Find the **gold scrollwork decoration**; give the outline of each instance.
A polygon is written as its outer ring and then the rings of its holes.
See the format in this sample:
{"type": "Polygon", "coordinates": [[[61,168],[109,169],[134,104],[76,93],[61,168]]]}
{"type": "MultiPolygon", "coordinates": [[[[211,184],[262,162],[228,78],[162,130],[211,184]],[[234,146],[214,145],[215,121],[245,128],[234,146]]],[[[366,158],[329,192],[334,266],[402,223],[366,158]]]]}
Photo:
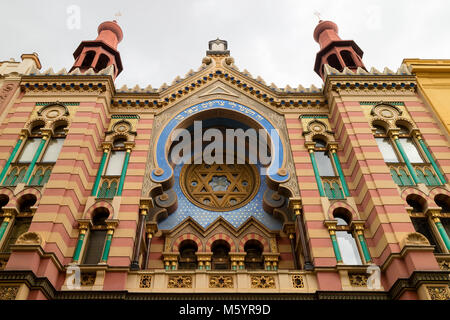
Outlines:
{"type": "Polygon", "coordinates": [[[192,277],[190,276],[170,276],[168,282],[168,288],[192,288],[192,277]]]}
{"type": "Polygon", "coordinates": [[[252,288],[256,288],[271,289],[276,288],[274,276],[251,276],[251,286],[252,288]]]}
{"type": "Polygon", "coordinates": [[[233,288],[234,286],[233,282],[233,278],[232,276],[220,275],[213,275],[215,276],[210,276],[209,281],[209,288],[233,288]]]}

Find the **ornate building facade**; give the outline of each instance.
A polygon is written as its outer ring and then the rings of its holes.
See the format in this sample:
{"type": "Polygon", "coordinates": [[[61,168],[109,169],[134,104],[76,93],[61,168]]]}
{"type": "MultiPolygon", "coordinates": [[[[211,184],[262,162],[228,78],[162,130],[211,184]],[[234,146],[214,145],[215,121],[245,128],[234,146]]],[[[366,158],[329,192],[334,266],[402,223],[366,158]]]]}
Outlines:
{"type": "MultiPolygon", "coordinates": [[[[335,23],[321,20],[313,33],[320,46],[314,69],[323,80],[323,88],[279,88],[237,67],[224,40],[209,41],[209,48],[199,69],[158,88],[116,88],[113,82],[123,69],[118,46],[123,36],[120,26],[114,21],[101,23],[96,40],[82,42],[74,53],[75,63],[69,71],[42,70],[37,54],[22,54],[22,62],[8,61],[0,63],[0,299],[72,299],[81,298],[166,299],[176,296],[201,299],[253,297],[259,299],[450,299],[449,279],[450,251],[450,144],[433,109],[418,91],[418,78],[405,63],[396,71],[367,69],[362,60],[363,52],[354,41],[340,39],[335,23]],[[270,163],[250,162],[248,154],[229,153],[233,163],[176,162],[169,156],[176,146],[173,134],[180,128],[195,133],[188,146],[200,143],[200,152],[209,148],[205,141],[207,128],[218,131],[255,129],[270,134],[270,163]],[[197,123],[202,125],[200,136],[195,137],[197,123]]],[[[195,160],[199,154],[183,152],[183,158],[195,160]]],[[[245,148],[253,147],[249,139],[245,148]]]]}

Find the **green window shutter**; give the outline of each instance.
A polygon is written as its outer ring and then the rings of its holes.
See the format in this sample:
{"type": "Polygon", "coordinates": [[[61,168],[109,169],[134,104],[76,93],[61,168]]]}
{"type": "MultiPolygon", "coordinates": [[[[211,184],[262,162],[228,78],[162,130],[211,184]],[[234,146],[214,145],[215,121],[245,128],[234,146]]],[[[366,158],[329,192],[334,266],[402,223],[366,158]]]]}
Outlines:
{"type": "Polygon", "coordinates": [[[117,186],[117,182],[115,181],[113,181],[110,186],[108,190],[107,196],[105,197],[109,198],[113,198],[116,194],[117,186]]]}
{"type": "Polygon", "coordinates": [[[108,182],[106,181],[104,181],[98,193],[97,197],[100,198],[105,198],[107,194],[108,190],[108,182]]]}
{"type": "Polygon", "coordinates": [[[51,173],[51,169],[47,169],[42,177],[42,181],[41,179],[40,184],[41,186],[45,185],[48,181],[50,177],[51,173]]]}
{"type": "Polygon", "coordinates": [[[332,192],[330,184],[327,182],[324,183],[324,188],[326,196],[330,199],[333,199],[333,192],[332,192]]]}
{"type": "Polygon", "coordinates": [[[22,168],[17,177],[18,178],[14,180],[12,185],[14,185],[14,186],[21,182],[23,178],[24,177],[27,170],[25,169],[27,168],[22,168]]]}
{"type": "Polygon", "coordinates": [[[401,182],[402,180],[402,185],[405,186],[411,185],[413,184],[411,179],[408,175],[404,169],[399,169],[400,176],[401,182]]]}
{"type": "Polygon", "coordinates": [[[11,186],[13,181],[17,174],[17,168],[13,168],[9,174],[6,178],[3,184],[3,185],[7,186],[11,186]]]}
{"type": "Polygon", "coordinates": [[[402,182],[396,170],[395,169],[391,169],[390,172],[392,177],[394,181],[397,185],[402,186],[402,182]]]}
{"type": "Polygon", "coordinates": [[[41,177],[42,173],[42,169],[40,168],[36,171],[35,175],[32,178],[29,185],[34,186],[35,186],[39,185],[39,181],[41,177]]]}
{"type": "Polygon", "coordinates": [[[425,183],[423,184],[429,185],[426,178],[421,170],[417,169],[416,170],[416,174],[418,178],[420,183],[425,183]]]}
{"type": "Polygon", "coordinates": [[[333,188],[335,192],[336,197],[334,198],[339,199],[344,199],[344,196],[341,188],[337,182],[334,182],[333,184],[333,188]]]}

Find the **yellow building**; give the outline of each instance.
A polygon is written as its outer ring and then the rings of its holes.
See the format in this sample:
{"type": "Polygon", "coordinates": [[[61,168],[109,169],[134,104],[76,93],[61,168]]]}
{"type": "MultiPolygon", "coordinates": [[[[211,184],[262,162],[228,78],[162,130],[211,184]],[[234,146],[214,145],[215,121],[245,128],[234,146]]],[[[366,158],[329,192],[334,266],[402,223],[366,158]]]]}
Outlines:
{"type": "Polygon", "coordinates": [[[410,67],[412,73],[416,75],[418,87],[418,91],[433,110],[436,115],[445,127],[448,133],[450,133],[450,108],[448,98],[450,95],[450,59],[421,59],[411,58],[409,59],[404,59],[403,63],[410,67]]]}

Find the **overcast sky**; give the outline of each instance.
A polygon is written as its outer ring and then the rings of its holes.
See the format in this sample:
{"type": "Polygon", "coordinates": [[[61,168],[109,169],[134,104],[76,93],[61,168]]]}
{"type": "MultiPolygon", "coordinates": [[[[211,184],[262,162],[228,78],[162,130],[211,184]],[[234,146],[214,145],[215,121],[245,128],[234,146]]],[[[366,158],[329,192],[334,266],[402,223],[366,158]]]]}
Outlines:
{"type": "Polygon", "coordinates": [[[313,70],[315,56],[319,48],[312,35],[318,19],[313,12],[320,12],[322,19],[334,21],[339,27],[339,33],[342,39],[354,39],[364,52],[363,61],[368,69],[374,67],[381,70],[385,67],[397,70],[403,58],[450,58],[450,44],[448,32],[450,28],[450,2],[445,0],[389,0],[385,1],[351,0],[315,1],[285,0],[166,0],[139,1],[135,0],[82,1],[50,0],[29,1],[25,0],[2,1],[3,5],[0,14],[0,28],[3,42],[0,46],[0,61],[7,60],[12,57],[19,61],[22,53],[38,52],[44,70],[50,67],[57,71],[64,67],[69,70],[73,63],[73,53],[81,41],[95,39],[97,35],[97,27],[102,21],[115,19],[116,12],[122,14],[117,19],[124,32],[124,38],[119,47],[124,69],[116,81],[116,88],[125,84],[132,88],[137,84],[144,87],[150,84],[156,88],[164,82],[170,84],[177,75],[184,76],[191,68],[197,70],[206,51],[208,41],[218,37],[227,41],[236,65],[241,69],[246,69],[254,76],[260,75],[269,85],[272,81],[281,88],[288,84],[292,87],[316,85],[321,86],[321,80],[313,70]]]}

